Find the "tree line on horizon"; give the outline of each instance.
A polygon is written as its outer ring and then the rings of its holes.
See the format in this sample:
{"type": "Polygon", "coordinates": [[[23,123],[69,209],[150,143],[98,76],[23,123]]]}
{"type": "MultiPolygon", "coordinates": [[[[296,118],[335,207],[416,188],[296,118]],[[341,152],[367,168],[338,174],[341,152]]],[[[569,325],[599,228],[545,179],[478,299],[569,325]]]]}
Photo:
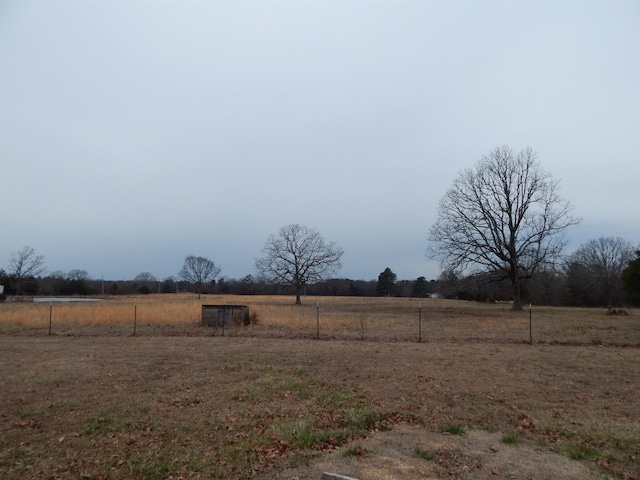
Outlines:
{"type": "Polygon", "coordinates": [[[317,230],[296,223],[281,227],[277,235],[269,236],[255,265],[257,276],[248,275],[239,280],[220,277],[221,269],[211,259],[192,255],[187,256],[177,278],[169,277],[160,282],[148,272],[143,272],[131,281],[111,282],[107,289],[102,279],[98,290],[86,271],[56,272],[45,277],[44,258],[28,247],[12,255],[8,271],[0,270],[0,282],[5,285],[6,294],[69,294],[168,293],[185,290],[201,293],[235,293],[239,294],[292,293],[298,305],[303,295],[411,296],[420,298],[435,294],[445,297],[485,301],[510,301],[513,310],[522,310],[524,303],[559,305],[614,306],[639,303],[640,297],[640,248],[618,237],[602,237],[585,243],[569,256],[563,254],[566,244],[565,231],[583,220],[572,215],[573,206],[559,195],[559,181],[543,169],[532,149],[527,148],[517,153],[502,145],[481,158],[473,167],[460,172],[439,203],[437,221],[429,228],[427,257],[439,260],[443,272],[438,279],[427,282],[424,277],[409,281],[397,281],[396,276],[388,266],[375,281],[355,281],[336,277],[344,250],[335,242],[327,242],[317,230]]]}
{"type": "MultiPolygon", "coordinates": [[[[616,238],[606,237],[587,242],[568,257],[564,268],[560,271],[540,272],[523,284],[523,299],[535,305],[605,307],[628,305],[640,305],[640,250],[634,250],[629,242],[616,238]],[[624,247],[618,259],[610,258],[605,262],[595,261],[605,251],[614,252],[620,247],[624,247]]],[[[460,275],[452,271],[443,271],[437,279],[427,280],[424,276],[413,280],[398,280],[396,274],[388,267],[381,272],[376,280],[356,280],[345,278],[329,278],[305,286],[301,295],[312,296],[406,297],[421,298],[434,297],[475,301],[511,302],[511,288],[509,282],[492,273],[460,275]]],[[[160,280],[148,272],[142,272],[130,280],[112,280],[92,279],[86,271],[75,269],[67,273],[57,272],[23,279],[21,295],[30,296],[111,295],[167,294],[189,292],[198,293],[198,285],[173,275],[160,280]]],[[[263,295],[288,295],[293,293],[291,286],[275,284],[249,274],[239,279],[220,277],[204,283],[200,287],[202,294],[263,295]]],[[[14,275],[0,268],[0,285],[4,285],[4,297],[17,294],[14,275]]]]}

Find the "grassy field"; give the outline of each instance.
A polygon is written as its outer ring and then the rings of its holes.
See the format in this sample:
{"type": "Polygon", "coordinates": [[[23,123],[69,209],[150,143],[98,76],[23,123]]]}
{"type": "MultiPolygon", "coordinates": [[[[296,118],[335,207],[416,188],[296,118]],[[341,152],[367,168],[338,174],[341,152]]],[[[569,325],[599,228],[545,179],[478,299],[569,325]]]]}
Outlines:
{"type": "MultiPolygon", "coordinates": [[[[317,478],[299,473],[287,477],[281,472],[311,464],[344,446],[339,462],[362,454],[370,464],[376,460],[363,442],[369,434],[411,424],[419,437],[404,449],[411,462],[430,466],[434,478],[530,478],[483,470],[474,453],[437,447],[426,441],[428,434],[474,437],[472,432],[483,431],[498,435],[503,449],[513,453],[512,464],[525,446],[536,456],[550,451],[586,466],[595,478],[640,479],[640,333],[637,317],[608,317],[600,310],[533,307],[534,345],[529,345],[528,311],[514,314],[506,305],[475,304],[442,300],[422,300],[423,342],[418,342],[418,301],[409,299],[307,298],[304,307],[294,307],[292,297],[205,297],[171,295],[112,299],[86,304],[34,304],[0,304],[0,479],[46,479],[317,478]],[[258,316],[256,325],[220,329],[199,326],[201,304],[246,303],[258,316]],[[134,309],[138,328],[132,337],[134,309]],[[319,309],[320,339],[315,339],[319,309]],[[52,335],[48,335],[50,310],[52,314],[52,335]]],[[[421,478],[425,476],[366,476],[359,478],[421,478]]]]}
{"type": "Polygon", "coordinates": [[[216,335],[303,338],[328,338],[350,340],[395,341],[454,341],[493,343],[521,343],[525,342],[544,343],[626,345],[640,346],[640,323],[635,316],[608,316],[605,309],[558,308],[533,306],[531,311],[511,312],[509,304],[493,304],[433,299],[334,297],[307,297],[304,306],[294,306],[292,297],[274,296],[233,296],[205,295],[200,299],[193,295],[149,295],[133,297],[111,297],[99,302],[63,303],[46,304],[29,302],[0,304],[0,335],[48,335],[51,319],[51,333],[59,335],[132,335],[135,331],[136,335],[180,335],[199,336],[216,335]],[[257,318],[249,328],[234,325],[224,330],[200,326],[202,304],[246,304],[257,318]]]}

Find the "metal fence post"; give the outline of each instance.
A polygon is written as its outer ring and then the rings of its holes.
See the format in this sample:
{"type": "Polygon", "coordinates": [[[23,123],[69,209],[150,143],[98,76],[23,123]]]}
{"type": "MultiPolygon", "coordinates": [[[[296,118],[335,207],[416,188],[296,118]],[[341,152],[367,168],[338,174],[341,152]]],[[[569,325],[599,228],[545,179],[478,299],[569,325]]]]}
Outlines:
{"type": "Polygon", "coordinates": [[[531,346],[532,344],[532,307],[530,302],[529,304],[529,342],[531,346]]]}
{"type": "Polygon", "coordinates": [[[422,326],[421,307],[421,303],[420,301],[418,307],[419,333],[419,343],[423,342],[422,341],[422,326]]]}

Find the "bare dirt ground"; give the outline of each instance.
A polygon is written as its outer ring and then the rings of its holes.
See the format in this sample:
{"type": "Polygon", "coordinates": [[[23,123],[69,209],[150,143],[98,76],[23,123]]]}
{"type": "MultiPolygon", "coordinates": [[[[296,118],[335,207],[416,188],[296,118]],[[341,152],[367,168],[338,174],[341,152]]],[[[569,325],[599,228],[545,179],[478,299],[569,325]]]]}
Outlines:
{"type": "Polygon", "coordinates": [[[373,433],[365,439],[352,442],[339,451],[333,452],[313,462],[308,466],[283,472],[278,478],[302,480],[320,479],[324,472],[337,473],[354,478],[376,480],[423,479],[434,480],[448,478],[483,479],[492,478],[515,479],[550,479],[587,480],[607,477],[590,469],[588,465],[572,460],[565,456],[530,445],[506,445],[502,443],[500,434],[486,431],[473,431],[460,435],[444,435],[439,432],[430,432],[421,427],[406,425],[399,425],[391,431],[373,433]],[[426,461],[415,454],[416,449],[434,452],[434,461],[426,461]],[[356,452],[345,457],[345,451],[356,452]]]}
{"type": "Polygon", "coordinates": [[[49,337],[0,336],[0,478],[170,479],[193,478],[319,479],[324,470],[364,479],[434,478],[556,479],[640,478],[640,348],[594,346],[380,342],[234,337],[83,337],[54,335],[49,337]]]}

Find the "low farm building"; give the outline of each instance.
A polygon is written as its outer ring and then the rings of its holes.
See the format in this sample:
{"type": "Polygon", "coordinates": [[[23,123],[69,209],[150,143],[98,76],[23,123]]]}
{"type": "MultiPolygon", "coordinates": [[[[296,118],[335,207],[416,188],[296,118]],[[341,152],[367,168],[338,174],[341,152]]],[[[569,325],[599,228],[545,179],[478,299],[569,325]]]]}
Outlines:
{"type": "Polygon", "coordinates": [[[223,327],[232,324],[245,325],[249,325],[249,307],[245,305],[202,305],[202,324],[208,326],[216,326],[223,327]]]}

